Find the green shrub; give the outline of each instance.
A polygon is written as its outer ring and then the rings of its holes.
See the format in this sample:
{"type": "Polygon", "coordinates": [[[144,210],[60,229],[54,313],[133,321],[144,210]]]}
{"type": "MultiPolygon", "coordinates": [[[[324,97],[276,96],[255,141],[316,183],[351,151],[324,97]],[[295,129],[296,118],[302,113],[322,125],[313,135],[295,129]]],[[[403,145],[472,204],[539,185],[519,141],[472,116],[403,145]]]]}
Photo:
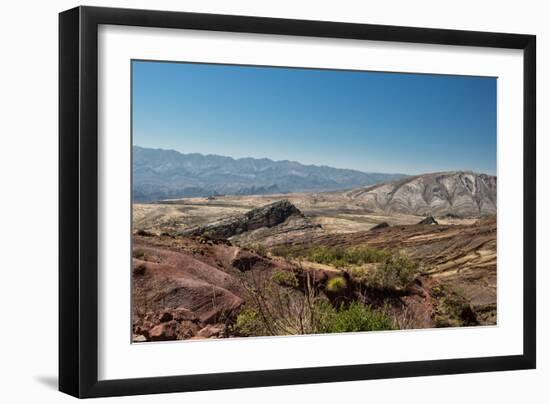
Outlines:
{"type": "Polygon", "coordinates": [[[363,284],[367,284],[369,279],[369,274],[373,267],[372,265],[367,268],[363,266],[352,267],[348,269],[347,270],[346,272],[350,275],[351,279],[356,283],[363,284]]]}
{"type": "Polygon", "coordinates": [[[282,257],[286,259],[291,259],[296,258],[302,255],[305,249],[297,246],[281,245],[280,246],[276,246],[272,248],[271,248],[270,252],[274,255],[282,257]]]}
{"type": "MultiPolygon", "coordinates": [[[[296,333],[311,334],[357,332],[368,331],[391,330],[396,329],[393,319],[385,310],[372,308],[357,302],[353,302],[347,306],[341,305],[339,309],[335,309],[327,300],[317,300],[311,307],[312,311],[307,315],[312,321],[307,329],[296,329],[285,334],[296,333]]],[[[241,336],[256,336],[277,335],[275,326],[279,323],[283,323],[287,320],[279,318],[265,317],[255,308],[246,307],[240,312],[231,330],[241,336]]]]}
{"type": "Polygon", "coordinates": [[[362,246],[343,247],[339,246],[329,247],[331,246],[315,246],[307,248],[295,246],[278,246],[271,249],[272,254],[289,259],[302,258],[313,262],[340,267],[354,265],[359,265],[376,262],[381,262],[391,255],[388,252],[383,250],[362,246]]]}
{"type": "Polygon", "coordinates": [[[323,317],[319,328],[319,332],[324,333],[334,333],[353,332],[383,330],[390,330],[395,329],[392,317],[383,310],[376,310],[357,302],[353,302],[345,308],[342,304],[339,309],[326,312],[323,317]]]}
{"type": "Polygon", "coordinates": [[[368,276],[368,282],[373,286],[383,289],[402,289],[406,288],[411,284],[419,270],[419,265],[407,257],[402,255],[395,255],[389,257],[380,265],[375,268],[368,276]]]}
{"type": "Polygon", "coordinates": [[[278,284],[284,286],[294,287],[298,287],[299,283],[298,279],[294,273],[290,271],[280,270],[276,270],[272,275],[272,280],[278,284]]]}
{"type": "MultiPolygon", "coordinates": [[[[364,246],[343,247],[339,246],[315,246],[307,248],[295,246],[278,246],[271,250],[272,254],[284,257],[288,259],[300,259],[340,268],[345,267],[356,281],[368,284],[373,287],[384,289],[403,289],[408,287],[419,271],[419,265],[403,254],[393,254],[388,251],[364,246]],[[367,264],[376,264],[370,269],[360,267],[367,264]]],[[[337,280],[332,286],[339,289],[342,285],[342,280],[337,280]]],[[[327,290],[331,291],[331,285],[327,284],[327,290]]]]}
{"type": "Polygon", "coordinates": [[[337,276],[328,280],[326,287],[327,291],[334,293],[336,293],[340,292],[346,288],[347,287],[347,283],[345,278],[341,276],[337,276]]]}
{"type": "Polygon", "coordinates": [[[372,248],[361,246],[357,246],[353,247],[350,247],[345,250],[344,258],[345,264],[359,265],[382,262],[390,256],[390,253],[384,250],[372,248]]]}
{"type": "Polygon", "coordinates": [[[257,336],[268,335],[265,329],[265,324],[260,315],[257,311],[251,308],[245,307],[240,313],[237,317],[234,325],[232,330],[242,336],[257,336]]]}
{"type": "Polygon", "coordinates": [[[335,247],[331,248],[323,246],[319,246],[317,247],[313,247],[308,250],[305,258],[310,261],[329,265],[340,266],[343,262],[344,249],[340,247],[335,247]]]}
{"type": "Polygon", "coordinates": [[[339,246],[329,247],[331,246],[315,246],[307,248],[292,246],[278,246],[271,249],[272,254],[283,257],[288,259],[301,258],[317,263],[339,267],[354,265],[359,265],[376,262],[382,262],[390,256],[388,252],[383,250],[362,246],[343,247],[339,246]]]}

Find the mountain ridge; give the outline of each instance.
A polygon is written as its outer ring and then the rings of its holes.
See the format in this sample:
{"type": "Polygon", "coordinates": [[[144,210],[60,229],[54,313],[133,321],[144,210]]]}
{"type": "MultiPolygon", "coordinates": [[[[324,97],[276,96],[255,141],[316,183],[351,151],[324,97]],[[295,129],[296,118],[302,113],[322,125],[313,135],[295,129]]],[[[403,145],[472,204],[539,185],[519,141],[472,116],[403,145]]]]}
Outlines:
{"type": "Polygon", "coordinates": [[[247,157],[237,159],[230,157],[211,154],[207,155],[196,153],[185,154],[174,150],[145,148],[133,145],[133,201],[146,202],[171,198],[212,196],[228,194],[241,195],[304,192],[322,192],[349,189],[404,178],[405,174],[395,174],[359,171],[350,169],[335,168],[324,165],[307,165],[287,160],[273,160],[266,158],[259,159],[247,157]]]}
{"type": "Polygon", "coordinates": [[[454,215],[462,217],[496,215],[497,206],[497,177],[472,171],[446,171],[417,175],[381,184],[353,189],[346,193],[347,197],[361,204],[365,209],[375,212],[412,214],[417,215],[454,215]]]}

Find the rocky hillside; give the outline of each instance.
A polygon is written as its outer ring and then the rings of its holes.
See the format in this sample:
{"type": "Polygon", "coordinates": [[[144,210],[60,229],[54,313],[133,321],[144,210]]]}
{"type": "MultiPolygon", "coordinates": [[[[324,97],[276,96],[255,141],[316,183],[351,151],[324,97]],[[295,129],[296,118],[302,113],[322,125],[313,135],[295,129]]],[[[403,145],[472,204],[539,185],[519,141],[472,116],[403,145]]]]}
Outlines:
{"type": "Polygon", "coordinates": [[[456,171],[454,172],[431,173],[368,187],[360,188],[347,192],[346,196],[362,206],[369,211],[388,214],[397,213],[424,216],[443,216],[474,217],[496,214],[497,190],[497,177],[473,172],[456,171]]]}
{"type": "Polygon", "coordinates": [[[268,159],[241,158],[237,159],[218,155],[183,154],[173,150],[153,149],[133,146],[133,199],[137,202],[148,202],[164,199],[186,197],[203,197],[213,195],[260,195],[295,192],[317,192],[338,190],[370,185],[405,177],[399,174],[367,173],[355,170],[339,169],[325,166],[305,165],[291,161],[275,161],[268,159]]]}
{"type": "MultiPolygon", "coordinates": [[[[241,247],[225,240],[214,240],[205,235],[182,237],[167,235],[133,234],[133,342],[186,339],[223,338],[243,335],[236,333],[237,318],[246,307],[252,307],[259,293],[267,299],[284,296],[285,305],[280,305],[281,300],[273,300],[282,313],[297,316],[304,313],[305,301],[303,291],[306,284],[313,288],[315,297],[340,308],[342,301],[359,301],[389,311],[398,329],[487,325],[496,325],[496,221],[494,217],[478,220],[472,225],[439,225],[421,224],[398,226],[384,226],[369,231],[344,234],[310,234],[305,237],[292,237],[277,246],[262,249],[241,247]],[[418,264],[421,270],[408,287],[394,291],[369,284],[368,274],[375,270],[377,264],[345,265],[334,266],[311,261],[315,255],[296,258],[283,252],[307,251],[313,248],[319,258],[330,257],[330,253],[348,251],[354,258],[353,251],[396,252],[418,264]],[[330,285],[336,280],[342,285],[335,292],[330,285]]],[[[244,232],[235,237],[243,237],[259,231],[275,231],[301,216],[291,207],[292,212],[283,223],[244,232]]],[[[294,334],[305,333],[300,328],[294,334]]],[[[298,316],[283,319],[297,320],[298,316]]]]}

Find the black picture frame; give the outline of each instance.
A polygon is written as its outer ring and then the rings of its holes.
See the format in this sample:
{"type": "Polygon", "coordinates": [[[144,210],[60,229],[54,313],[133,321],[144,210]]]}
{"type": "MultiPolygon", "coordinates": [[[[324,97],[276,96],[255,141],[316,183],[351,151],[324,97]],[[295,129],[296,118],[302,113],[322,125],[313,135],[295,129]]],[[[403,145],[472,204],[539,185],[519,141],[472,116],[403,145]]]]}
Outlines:
{"type": "Polygon", "coordinates": [[[77,397],[96,397],[315,383],[525,369],[533,369],[536,365],[536,140],[536,36],[526,35],[314,21],[176,12],[88,7],[78,7],[59,14],[59,279],[59,390],[77,397]],[[523,354],[519,355],[490,357],[289,369],[99,381],[98,376],[98,143],[98,28],[100,24],[187,29],[350,39],[518,49],[523,50],[524,70],[523,112],[524,116],[524,171],[523,354]]]}

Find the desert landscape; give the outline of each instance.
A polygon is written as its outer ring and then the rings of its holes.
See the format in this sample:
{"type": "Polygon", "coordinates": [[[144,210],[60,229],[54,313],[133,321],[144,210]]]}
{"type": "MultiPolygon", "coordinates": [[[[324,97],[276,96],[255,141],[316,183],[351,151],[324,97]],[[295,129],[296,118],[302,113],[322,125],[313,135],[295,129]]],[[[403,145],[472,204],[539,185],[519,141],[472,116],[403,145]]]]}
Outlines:
{"type": "Polygon", "coordinates": [[[161,341],[280,336],[486,326],[497,325],[497,82],[495,77],[331,69],[132,60],[132,276],[132,342],[141,343],[161,341]]]}
{"type": "MultiPolygon", "coordinates": [[[[488,325],[496,325],[496,177],[467,171],[438,172],[412,176],[378,174],[369,178],[351,171],[341,177],[368,184],[332,190],[316,178],[314,166],[307,166],[308,174],[302,175],[300,163],[292,163],[295,176],[302,176],[296,188],[287,181],[288,192],[274,192],[286,186],[279,184],[269,186],[273,174],[266,175],[253,158],[246,161],[248,168],[243,169],[239,161],[228,161],[244,179],[236,178],[227,166],[213,165],[212,176],[224,175],[220,183],[234,194],[223,194],[223,189],[212,188],[206,191],[197,181],[191,186],[180,184],[180,194],[201,193],[207,195],[154,200],[157,195],[169,195],[179,192],[173,188],[168,192],[160,179],[167,178],[166,172],[181,173],[190,158],[205,160],[201,155],[174,155],[169,158],[142,159],[134,167],[134,189],[140,189],[133,205],[133,320],[133,342],[387,330],[488,325]],[[291,192],[300,187],[308,192],[291,192]]],[[[339,174],[324,167],[318,175],[326,180],[339,174]]],[[[179,183],[172,173],[171,184],[179,183]]]]}

